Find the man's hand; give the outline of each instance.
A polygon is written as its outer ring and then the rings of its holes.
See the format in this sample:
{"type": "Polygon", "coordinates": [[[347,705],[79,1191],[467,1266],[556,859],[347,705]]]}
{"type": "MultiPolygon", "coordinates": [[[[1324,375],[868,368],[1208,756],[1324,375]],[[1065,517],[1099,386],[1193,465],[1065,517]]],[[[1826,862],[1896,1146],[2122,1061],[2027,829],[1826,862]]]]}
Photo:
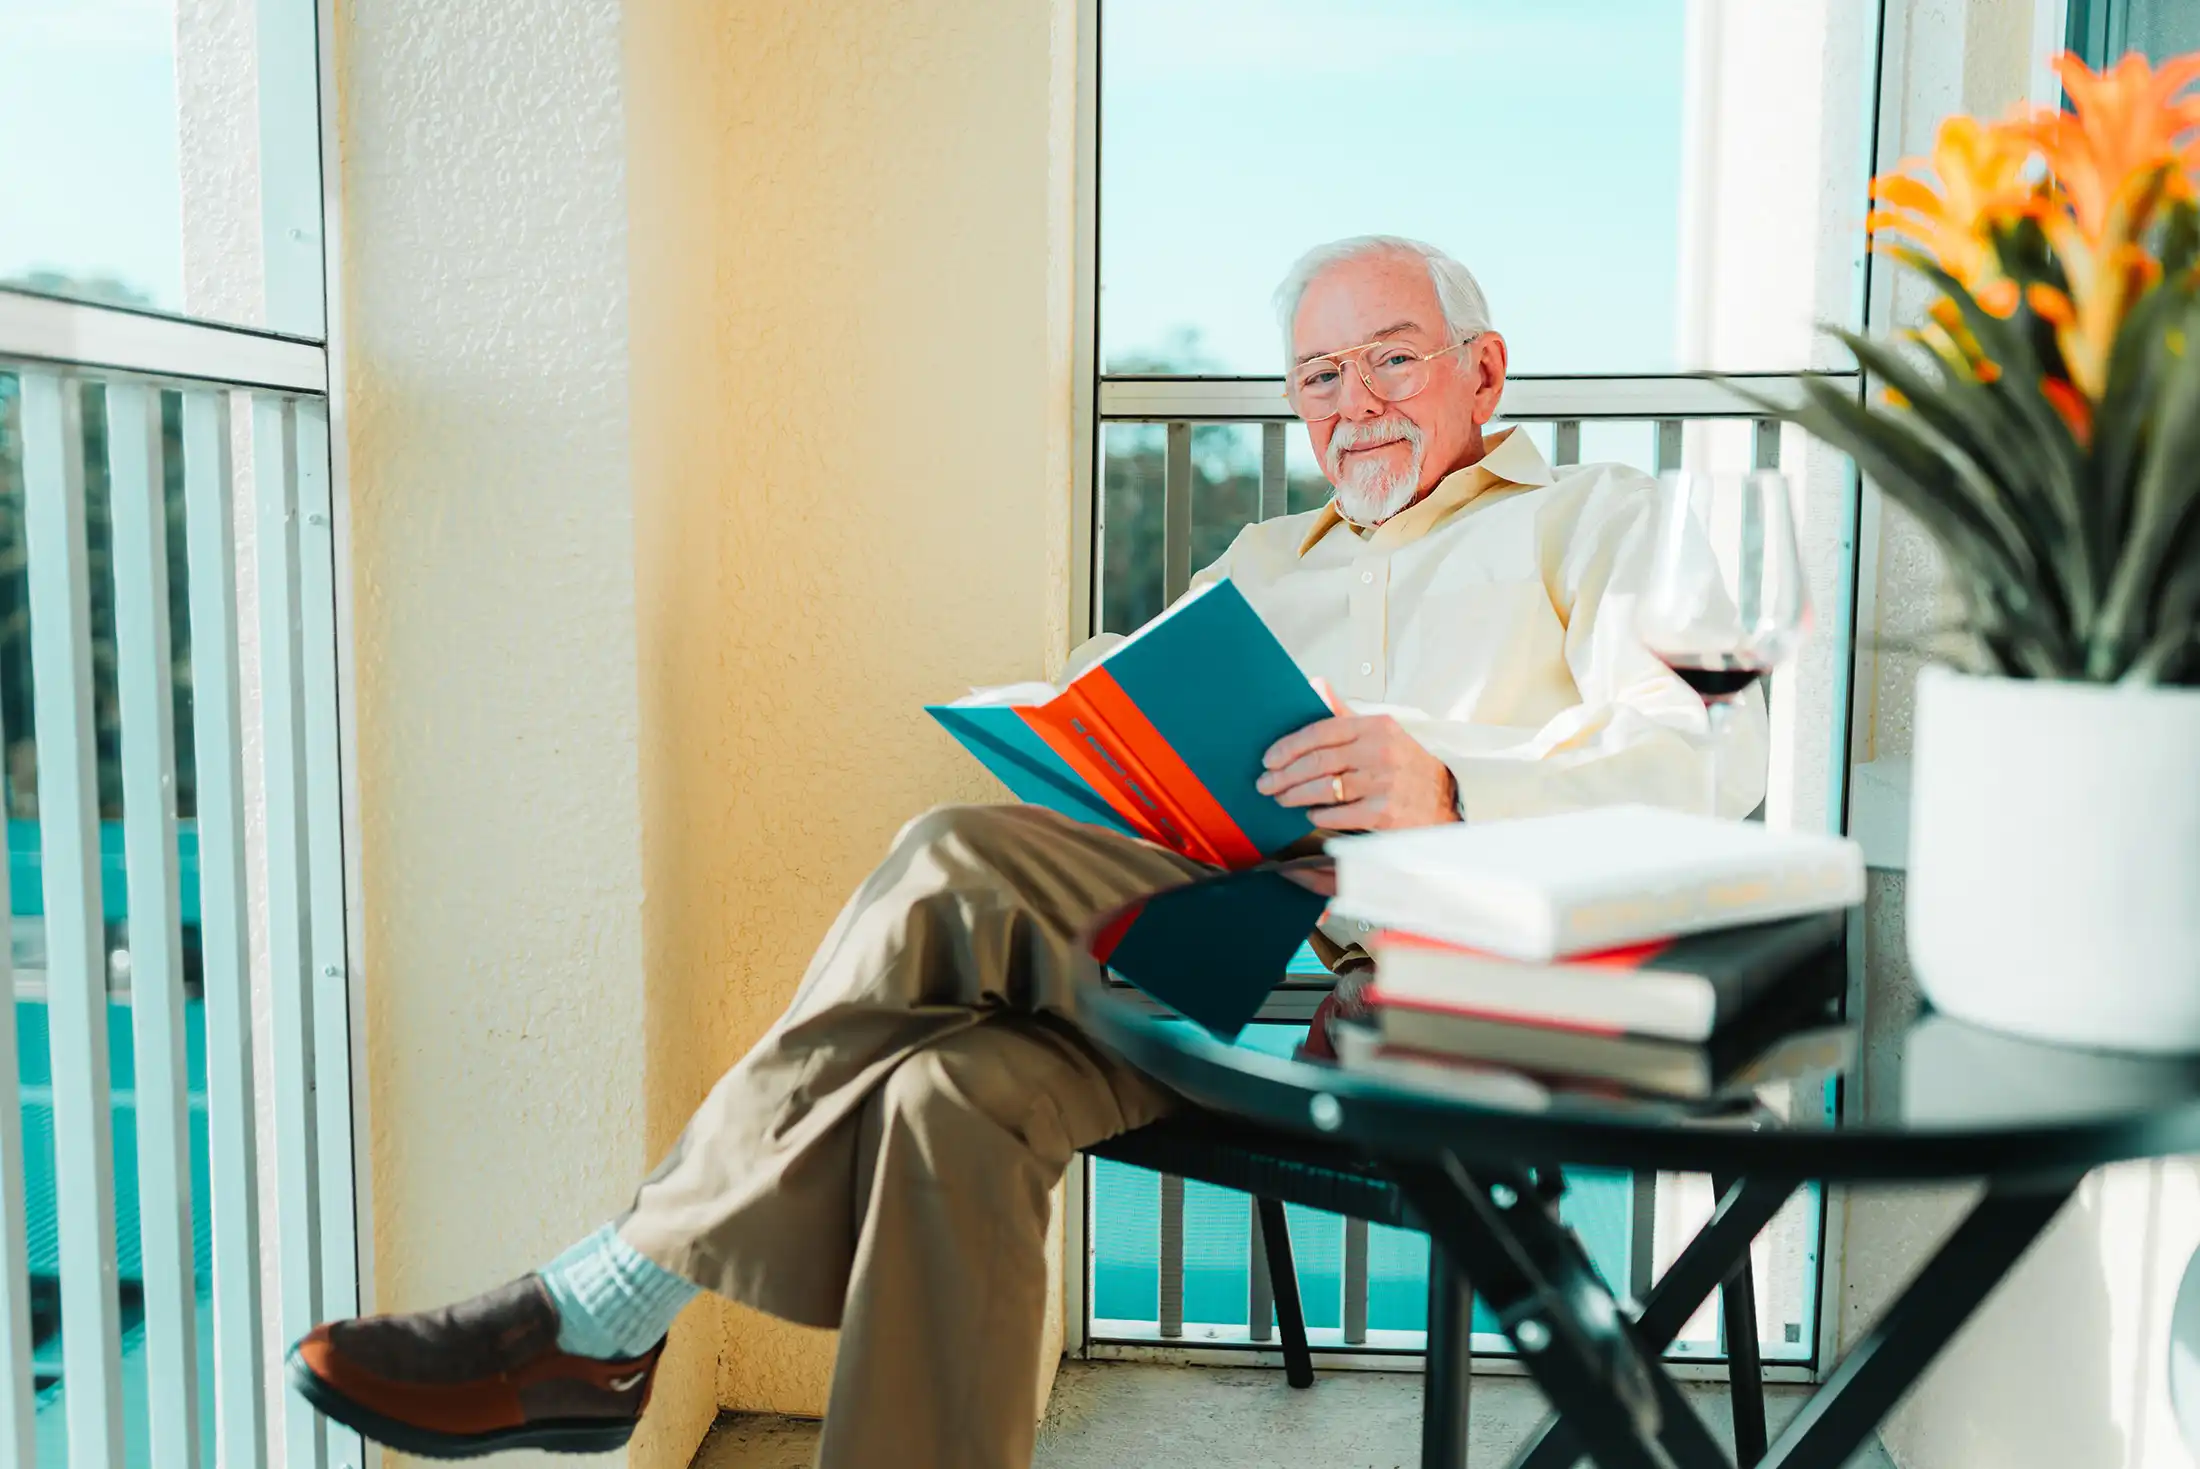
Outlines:
{"type": "Polygon", "coordinates": [[[1285,737],[1268,750],[1257,788],[1286,806],[1305,808],[1317,827],[1341,831],[1397,829],[1458,821],[1456,784],[1450,770],[1388,715],[1352,716],[1324,687],[1322,691],[1338,714],[1285,737]]]}

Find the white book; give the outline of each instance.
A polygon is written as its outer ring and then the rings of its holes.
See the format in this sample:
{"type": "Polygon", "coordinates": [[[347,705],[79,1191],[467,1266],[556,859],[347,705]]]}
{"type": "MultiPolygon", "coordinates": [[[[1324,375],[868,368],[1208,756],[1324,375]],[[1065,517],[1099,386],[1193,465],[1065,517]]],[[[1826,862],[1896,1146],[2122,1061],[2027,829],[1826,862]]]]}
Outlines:
{"type": "Polygon", "coordinates": [[[1519,960],[1544,961],[1690,933],[1847,907],[1863,901],[1865,877],[1861,849],[1844,838],[1626,805],[1483,824],[1449,825],[1334,839],[1327,844],[1337,870],[1337,911],[1355,919],[1519,960]]]}

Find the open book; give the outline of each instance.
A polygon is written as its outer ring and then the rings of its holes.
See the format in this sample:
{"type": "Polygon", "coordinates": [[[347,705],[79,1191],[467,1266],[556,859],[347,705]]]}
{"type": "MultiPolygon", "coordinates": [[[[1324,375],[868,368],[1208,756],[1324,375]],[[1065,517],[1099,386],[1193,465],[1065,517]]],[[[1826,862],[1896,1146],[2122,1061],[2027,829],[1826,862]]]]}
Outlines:
{"type": "Polygon", "coordinates": [[[1056,693],[1043,684],[987,692],[927,710],[1020,799],[1165,846],[1202,862],[1231,869],[1250,867],[1312,832],[1304,811],[1285,807],[1255,789],[1265,752],[1277,739],[1331,715],[1331,710],[1237,589],[1222,579],[1185,598],[1056,693]]]}

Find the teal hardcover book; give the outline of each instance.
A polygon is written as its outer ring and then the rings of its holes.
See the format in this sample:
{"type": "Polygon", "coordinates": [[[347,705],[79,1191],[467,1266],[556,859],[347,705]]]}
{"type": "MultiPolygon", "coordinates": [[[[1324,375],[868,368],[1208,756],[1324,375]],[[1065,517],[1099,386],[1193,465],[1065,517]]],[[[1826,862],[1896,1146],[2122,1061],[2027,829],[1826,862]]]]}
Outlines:
{"type": "Polygon", "coordinates": [[[1236,587],[1225,578],[1191,595],[1108,654],[1053,698],[1037,704],[961,703],[927,709],[1020,799],[1167,846],[1203,862],[1230,868],[1250,867],[1312,833],[1304,811],[1283,806],[1255,789],[1267,749],[1285,735],[1330,716],[1332,711],[1236,587]]]}

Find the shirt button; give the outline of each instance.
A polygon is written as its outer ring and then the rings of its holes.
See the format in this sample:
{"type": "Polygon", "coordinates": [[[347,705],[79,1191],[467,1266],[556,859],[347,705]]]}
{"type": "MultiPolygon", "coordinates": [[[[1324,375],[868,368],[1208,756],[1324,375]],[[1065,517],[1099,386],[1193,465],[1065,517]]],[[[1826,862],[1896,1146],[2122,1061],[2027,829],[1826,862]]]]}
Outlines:
{"type": "Polygon", "coordinates": [[[1371,675],[1373,671],[1373,666],[1371,662],[1363,662],[1360,668],[1361,674],[1364,676],[1371,675]]]}
{"type": "Polygon", "coordinates": [[[1374,579],[1373,571],[1363,571],[1361,581],[1365,584],[1371,584],[1374,579]]]}

